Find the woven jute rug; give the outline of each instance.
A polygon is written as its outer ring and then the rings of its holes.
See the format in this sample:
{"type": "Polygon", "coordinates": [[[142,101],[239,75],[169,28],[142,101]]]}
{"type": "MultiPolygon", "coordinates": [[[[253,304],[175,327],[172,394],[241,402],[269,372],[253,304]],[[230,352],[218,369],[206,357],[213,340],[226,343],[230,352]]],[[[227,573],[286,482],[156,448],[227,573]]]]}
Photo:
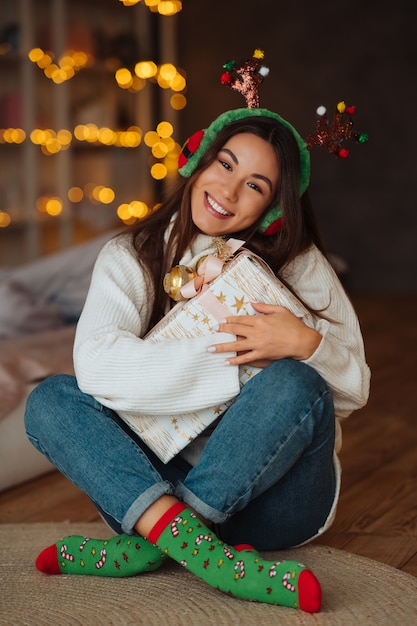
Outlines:
{"type": "Polygon", "coordinates": [[[417,624],[417,579],[380,563],[327,547],[314,545],[277,553],[264,553],[269,559],[289,558],[301,561],[314,569],[323,586],[323,608],[319,614],[311,615],[293,609],[243,601],[228,596],[211,588],[173,562],[167,562],[157,571],[130,578],[116,579],[81,576],[47,576],[38,572],[34,565],[37,554],[45,547],[67,534],[80,534],[104,539],[110,533],[102,523],[85,524],[53,523],[41,524],[0,525],[0,624],[10,626],[88,626],[92,625],[201,626],[209,625],[224,626],[244,625],[257,626],[276,624],[281,626],[294,625],[353,626],[370,625],[411,626],[417,624]]]}

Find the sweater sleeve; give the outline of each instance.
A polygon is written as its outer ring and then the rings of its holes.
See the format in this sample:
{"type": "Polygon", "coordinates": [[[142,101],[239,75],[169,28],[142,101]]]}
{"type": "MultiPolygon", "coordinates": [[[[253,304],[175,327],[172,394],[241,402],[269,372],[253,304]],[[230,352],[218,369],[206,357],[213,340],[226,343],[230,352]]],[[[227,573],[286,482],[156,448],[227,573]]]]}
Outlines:
{"type": "Polygon", "coordinates": [[[305,362],[317,370],[325,380],[333,394],[336,416],[340,418],[347,417],[351,412],[364,406],[369,398],[370,371],[366,361],[363,340],[358,319],[353,307],[344,289],[330,264],[314,245],[287,267],[284,276],[308,306],[322,314],[314,316],[315,328],[323,337],[314,354],[305,362]]]}
{"type": "MultiPolygon", "coordinates": [[[[74,348],[74,364],[77,380],[81,390],[93,396],[104,405],[118,412],[132,412],[157,415],[185,413],[216,405],[232,398],[239,393],[238,367],[224,365],[228,354],[208,353],[207,348],[213,341],[212,336],[157,343],[141,340],[147,326],[150,312],[150,295],[145,277],[126,238],[117,238],[106,245],[98,256],[84,308],[77,326],[74,348]]],[[[231,341],[231,336],[220,332],[217,341],[231,341]]]]}

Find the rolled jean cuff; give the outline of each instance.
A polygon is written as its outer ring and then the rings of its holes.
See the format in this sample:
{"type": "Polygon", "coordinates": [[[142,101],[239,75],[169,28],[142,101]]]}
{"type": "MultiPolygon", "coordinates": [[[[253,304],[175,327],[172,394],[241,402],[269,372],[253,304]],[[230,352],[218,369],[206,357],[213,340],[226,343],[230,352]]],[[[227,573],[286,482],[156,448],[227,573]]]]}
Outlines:
{"type": "Polygon", "coordinates": [[[174,491],[173,485],[167,481],[155,483],[138,497],[131,505],[124,516],[121,525],[123,532],[130,535],[134,534],[134,527],[138,520],[147,509],[163,495],[173,495],[174,491]]]}
{"type": "Polygon", "coordinates": [[[231,515],[226,513],[221,512],[211,507],[201,500],[192,492],[180,482],[175,488],[174,495],[181,501],[185,503],[201,516],[206,519],[211,521],[216,524],[221,524],[230,519],[231,515]]]}

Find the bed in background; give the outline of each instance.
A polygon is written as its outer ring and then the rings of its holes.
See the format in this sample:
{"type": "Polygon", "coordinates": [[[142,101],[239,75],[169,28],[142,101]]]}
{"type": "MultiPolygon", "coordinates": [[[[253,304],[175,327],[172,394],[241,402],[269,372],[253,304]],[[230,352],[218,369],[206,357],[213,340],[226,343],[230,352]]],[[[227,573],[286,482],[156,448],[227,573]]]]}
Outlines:
{"type": "Polygon", "coordinates": [[[50,471],[52,467],[48,462],[27,440],[23,422],[26,399],[33,388],[44,378],[55,373],[73,373],[72,353],[75,325],[69,325],[58,328],[0,340],[0,487],[0,491],[50,471]]]}
{"type": "Polygon", "coordinates": [[[0,491],[41,475],[53,469],[49,462],[28,442],[24,429],[24,411],[28,395],[41,380],[56,373],[73,373],[72,351],[76,322],[83,307],[96,257],[103,244],[115,233],[108,233],[89,242],[43,258],[32,263],[7,270],[0,270],[0,491]]]}

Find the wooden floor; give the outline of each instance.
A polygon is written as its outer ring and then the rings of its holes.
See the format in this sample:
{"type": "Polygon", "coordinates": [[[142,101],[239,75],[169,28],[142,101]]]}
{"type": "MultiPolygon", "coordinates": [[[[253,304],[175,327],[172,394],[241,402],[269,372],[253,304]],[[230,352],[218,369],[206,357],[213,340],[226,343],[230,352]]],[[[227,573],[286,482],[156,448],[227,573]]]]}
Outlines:
{"type": "MultiPolygon", "coordinates": [[[[366,345],[367,357],[373,374],[370,400],[367,406],[350,417],[344,424],[344,442],[341,459],[344,470],[340,503],[335,523],[331,529],[320,538],[320,543],[371,558],[385,563],[417,577],[417,411],[415,399],[417,388],[417,294],[409,296],[358,296],[353,298],[361,323],[366,345]]],[[[0,494],[0,523],[34,522],[67,520],[76,522],[95,521],[100,519],[90,501],[57,472],[9,490],[0,494]]]]}

